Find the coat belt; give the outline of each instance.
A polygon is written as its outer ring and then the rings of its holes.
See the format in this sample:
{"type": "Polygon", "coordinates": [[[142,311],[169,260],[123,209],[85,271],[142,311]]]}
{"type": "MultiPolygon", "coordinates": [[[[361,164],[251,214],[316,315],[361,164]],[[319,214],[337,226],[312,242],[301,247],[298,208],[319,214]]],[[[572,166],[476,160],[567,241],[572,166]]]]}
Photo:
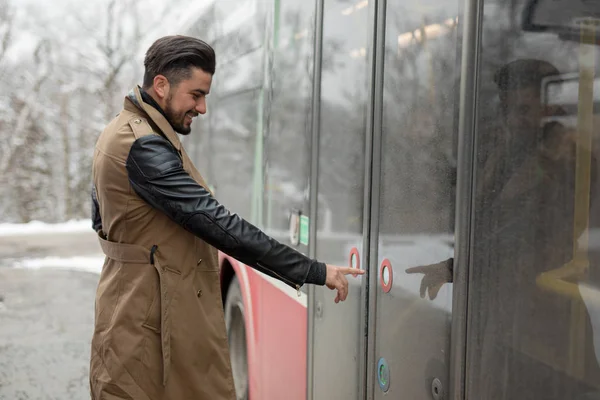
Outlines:
{"type": "Polygon", "coordinates": [[[107,257],[115,261],[123,263],[148,264],[151,262],[151,250],[150,250],[138,245],[112,242],[105,239],[99,235],[98,236],[102,250],[107,257]]]}
{"type": "Polygon", "coordinates": [[[158,246],[154,246],[152,250],[138,245],[113,242],[104,239],[99,233],[98,237],[102,249],[104,253],[108,258],[121,263],[148,264],[152,264],[158,273],[159,277],[161,317],[161,326],[160,330],[163,367],[163,385],[166,385],[170,369],[171,350],[170,347],[170,316],[168,295],[172,297],[173,293],[168,293],[167,280],[164,276],[165,272],[161,266],[158,257],[154,257],[158,246]]]}

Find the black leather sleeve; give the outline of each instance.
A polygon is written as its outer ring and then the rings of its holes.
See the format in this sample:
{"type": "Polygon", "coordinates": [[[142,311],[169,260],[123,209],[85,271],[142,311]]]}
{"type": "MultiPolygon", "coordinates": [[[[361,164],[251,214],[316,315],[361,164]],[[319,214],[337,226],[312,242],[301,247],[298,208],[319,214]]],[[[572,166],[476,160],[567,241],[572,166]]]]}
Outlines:
{"type": "Polygon", "coordinates": [[[92,185],[91,196],[91,200],[92,212],[91,210],[92,227],[96,233],[103,229],[102,228],[102,222],[100,214],[96,191],[95,186],[92,185]]]}
{"type": "Polygon", "coordinates": [[[326,276],[326,265],[311,259],[293,249],[276,241],[248,222],[237,215],[230,212],[222,205],[205,189],[190,177],[184,169],[179,153],[165,138],[157,135],[149,135],[135,141],[130,151],[126,165],[130,183],[135,192],[148,203],[168,216],[187,230],[216,248],[237,259],[247,265],[278,279],[297,289],[305,283],[324,285],[326,276]]]}

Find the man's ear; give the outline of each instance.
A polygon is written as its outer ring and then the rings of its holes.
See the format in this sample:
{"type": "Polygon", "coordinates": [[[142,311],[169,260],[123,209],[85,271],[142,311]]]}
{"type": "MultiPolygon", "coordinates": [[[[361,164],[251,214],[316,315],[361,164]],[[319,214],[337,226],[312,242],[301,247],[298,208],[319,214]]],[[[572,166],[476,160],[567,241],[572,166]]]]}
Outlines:
{"type": "Polygon", "coordinates": [[[165,76],[161,75],[156,75],[153,81],[153,87],[154,91],[158,97],[162,100],[168,97],[170,89],[170,85],[169,82],[165,76]]]}

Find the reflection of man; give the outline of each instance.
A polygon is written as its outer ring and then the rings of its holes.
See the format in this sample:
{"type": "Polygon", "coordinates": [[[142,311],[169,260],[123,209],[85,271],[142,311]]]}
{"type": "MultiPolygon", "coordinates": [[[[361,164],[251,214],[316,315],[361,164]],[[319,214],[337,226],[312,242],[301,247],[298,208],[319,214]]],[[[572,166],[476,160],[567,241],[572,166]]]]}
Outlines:
{"type": "MultiPolygon", "coordinates": [[[[543,117],[554,116],[561,110],[551,109],[542,104],[540,87],[543,78],[560,74],[550,63],[537,60],[517,60],[502,67],[493,77],[499,91],[503,127],[493,129],[480,120],[480,136],[487,146],[477,163],[483,167],[477,173],[473,249],[474,287],[469,291],[470,299],[480,313],[472,319],[470,347],[481,356],[470,358],[475,392],[487,399],[575,399],[592,390],[600,381],[600,375],[595,358],[590,324],[580,297],[574,298],[537,286],[536,279],[543,273],[562,267],[573,259],[573,242],[582,232],[574,232],[575,152],[574,134],[557,122],[541,127],[543,117]],[[482,132],[494,132],[494,137],[486,138],[482,132]]],[[[438,292],[443,277],[449,278],[448,267],[452,265],[450,261],[434,265],[409,269],[409,273],[425,273],[422,291],[427,287],[431,296],[438,292]]],[[[568,277],[577,283],[579,276],[568,277]]]]}
{"type": "Polygon", "coordinates": [[[494,80],[499,90],[503,120],[513,150],[518,149],[523,146],[530,149],[536,146],[540,127],[540,122],[547,113],[541,100],[541,80],[546,77],[559,75],[559,71],[555,67],[548,63],[535,60],[517,60],[502,67],[494,76],[494,80]]]}

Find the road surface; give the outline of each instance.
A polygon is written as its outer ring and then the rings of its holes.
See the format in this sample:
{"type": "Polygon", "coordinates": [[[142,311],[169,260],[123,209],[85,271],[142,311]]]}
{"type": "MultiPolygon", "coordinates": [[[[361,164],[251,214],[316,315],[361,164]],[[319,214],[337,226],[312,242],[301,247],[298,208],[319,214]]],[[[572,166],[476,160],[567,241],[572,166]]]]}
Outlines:
{"type": "Polygon", "coordinates": [[[40,269],[19,269],[10,267],[14,262],[25,258],[68,257],[100,254],[99,246],[93,233],[80,233],[0,237],[0,400],[50,399],[62,400],[89,399],[88,377],[90,342],[93,327],[95,291],[99,276],[94,273],[50,268],[40,269]]]}

